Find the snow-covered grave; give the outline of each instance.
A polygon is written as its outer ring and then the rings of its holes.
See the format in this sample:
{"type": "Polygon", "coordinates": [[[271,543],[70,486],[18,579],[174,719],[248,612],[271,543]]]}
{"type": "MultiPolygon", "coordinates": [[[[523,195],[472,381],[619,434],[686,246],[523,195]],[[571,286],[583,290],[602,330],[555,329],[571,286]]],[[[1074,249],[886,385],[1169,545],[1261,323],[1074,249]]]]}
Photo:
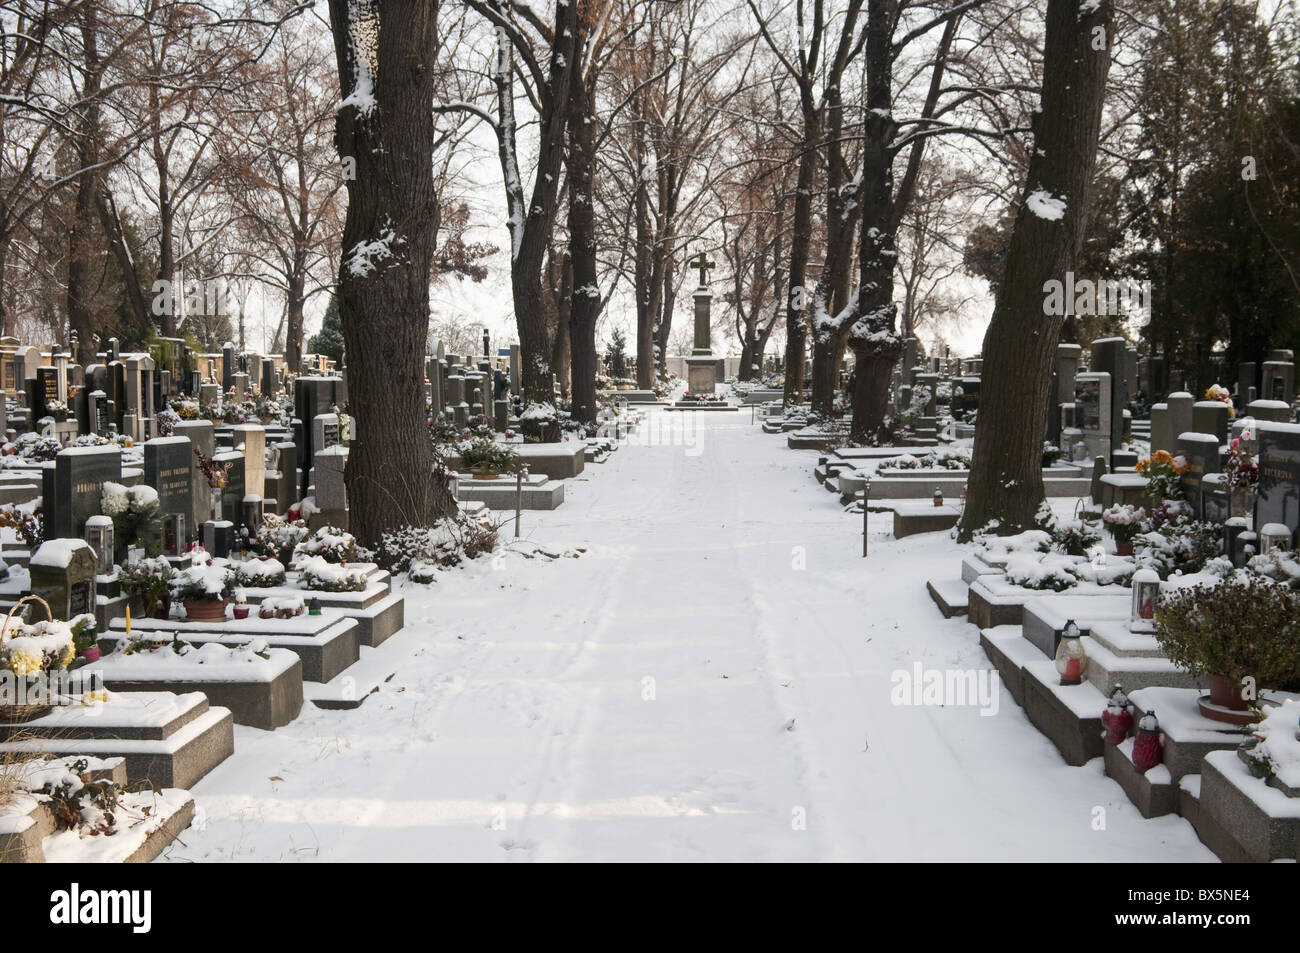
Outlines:
{"type": "Polygon", "coordinates": [[[108,690],[119,693],[156,691],[185,692],[201,690],[212,704],[231,710],[235,723],[270,730],[286,725],[299,715],[303,700],[303,666],[298,654],[283,648],[272,648],[261,638],[229,646],[210,641],[195,645],[174,640],[170,634],[160,631],[134,640],[122,637],[115,649],[75,673],[82,678],[97,678],[108,690]]]}
{"type": "Polygon", "coordinates": [[[8,781],[14,790],[5,804],[0,804],[0,863],[78,863],[147,862],[157,857],[192,821],[196,807],[191,793],[178,787],[165,787],[154,790],[125,791],[129,779],[124,758],[64,756],[20,762],[11,767],[8,781]]]}
{"type": "Polygon", "coordinates": [[[80,701],[54,706],[47,714],[19,723],[0,723],[0,753],[16,751],[62,755],[91,755],[102,758],[123,757],[129,782],[146,780],[158,787],[189,788],[234,752],[233,717],[228,709],[211,706],[202,692],[175,693],[159,692],[107,692],[107,699],[84,704],[80,701]]]}
{"type": "MultiPolygon", "coordinates": [[[[197,645],[213,642],[228,646],[241,646],[251,642],[264,642],[267,647],[289,649],[301,660],[303,681],[328,682],[359,659],[359,622],[336,609],[322,609],[318,615],[306,614],[286,619],[279,618],[263,619],[252,613],[244,620],[229,618],[222,621],[179,621],[175,619],[140,619],[131,621],[131,632],[147,635],[178,633],[184,641],[197,645]]],[[[125,619],[113,619],[110,633],[103,634],[99,641],[101,652],[113,650],[126,627],[125,619]]]]}

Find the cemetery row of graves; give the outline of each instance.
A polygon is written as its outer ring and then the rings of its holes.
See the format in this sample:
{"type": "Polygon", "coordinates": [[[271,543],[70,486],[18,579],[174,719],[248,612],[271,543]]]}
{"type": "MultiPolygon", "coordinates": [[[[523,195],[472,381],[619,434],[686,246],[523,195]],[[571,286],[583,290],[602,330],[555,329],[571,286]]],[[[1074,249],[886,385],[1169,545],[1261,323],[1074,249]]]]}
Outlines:
{"type": "Polygon", "coordinates": [[[305,707],[356,710],[393,670],[405,632],[405,601],[394,579],[430,584],[443,569],[491,550],[518,526],[520,512],[561,506],[566,482],[608,458],[641,417],[624,395],[605,395],[595,434],[583,428],[552,444],[526,443],[520,438],[518,348],[480,355],[448,355],[440,344],[427,362],[426,398],[437,471],[458,500],[457,514],[434,527],[395,533],[372,553],[349,533],[345,469],[352,439],[346,370],[324,361],[302,376],[287,375],[279,358],[225,348],[220,354],[195,355],[179,341],[164,341],[146,353],[121,353],[112,339],[92,366],[79,367],[69,354],[0,338],[4,447],[0,462],[0,615],[0,860],[152,860],[191,822],[196,807],[189,789],[234,752],[236,723],[272,731],[294,721],[305,707]]]}
{"type": "MultiPolygon", "coordinates": [[[[1295,554],[1300,520],[1300,443],[1293,352],[1274,350],[1265,362],[1212,367],[1221,378],[1190,391],[1188,377],[1116,339],[1095,340],[1085,360],[1079,345],[1060,344],[1049,398],[1042,470],[1046,499],[1034,529],[1008,536],[989,526],[956,564],[928,579],[929,594],[943,617],[967,617],[1010,695],[1071,766],[1098,758],[1145,818],[1178,813],[1192,825],[1203,842],[1225,861],[1267,861],[1300,857],[1300,558],[1295,554]]],[[[901,429],[894,446],[846,447],[836,422],[782,407],[779,392],[750,387],[745,398],[762,408],[765,432],[784,435],[790,448],[820,450],[814,476],[859,521],[866,510],[891,516],[894,538],[951,529],[961,518],[979,404],[980,361],[933,358],[922,364],[911,340],[891,393],[901,429]]]]}

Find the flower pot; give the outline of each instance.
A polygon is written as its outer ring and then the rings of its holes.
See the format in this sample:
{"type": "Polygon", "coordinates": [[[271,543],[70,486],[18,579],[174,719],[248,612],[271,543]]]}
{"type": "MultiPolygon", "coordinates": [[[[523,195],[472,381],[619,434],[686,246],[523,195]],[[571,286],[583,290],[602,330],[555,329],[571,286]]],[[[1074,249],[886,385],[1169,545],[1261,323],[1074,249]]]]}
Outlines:
{"type": "Polygon", "coordinates": [[[1208,719],[1236,725],[1251,724],[1257,720],[1249,709],[1249,702],[1242,697],[1241,687],[1225,676],[1212,674],[1209,678],[1210,686],[1210,695],[1198,697],[1198,708],[1201,714],[1208,719]]]}
{"type": "Polygon", "coordinates": [[[233,608],[233,617],[238,620],[243,620],[248,618],[250,610],[250,606],[238,606],[238,605],[233,608]]]}
{"type": "Polygon", "coordinates": [[[184,600],[187,621],[224,621],[227,602],[223,599],[219,601],[201,600],[184,600]]]}
{"type": "Polygon", "coordinates": [[[476,480],[495,480],[499,478],[500,474],[495,472],[490,471],[486,472],[476,471],[472,473],[472,478],[476,480]]]}
{"type": "Polygon", "coordinates": [[[93,644],[80,653],[80,657],[84,659],[87,663],[93,663],[99,660],[100,656],[100,650],[98,646],[93,644]]]}
{"type": "Polygon", "coordinates": [[[216,488],[210,488],[210,495],[209,506],[210,518],[215,521],[220,521],[222,518],[222,489],[218,487],[216,488]]]}

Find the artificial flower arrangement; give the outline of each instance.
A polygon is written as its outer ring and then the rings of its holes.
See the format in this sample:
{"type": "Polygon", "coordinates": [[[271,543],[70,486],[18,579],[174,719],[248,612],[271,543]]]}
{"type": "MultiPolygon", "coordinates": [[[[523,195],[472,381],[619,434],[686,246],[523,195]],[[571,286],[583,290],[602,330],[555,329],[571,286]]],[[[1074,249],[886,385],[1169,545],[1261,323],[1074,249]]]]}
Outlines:
{"type": "Polygon", "coordinates": [[[258,617],[264,619],[291,619],[305,614],[307,609],[304,601],[298,597],[274,598],[264,600],[258,607],[258,617]]]}
{"type": "Polygon", "coordinates": [[[161,608],[165,609],[170,599],[170,585],[176,571],[166,558],[160,556],[128,562],[119,575],[122,588],[133,602],[138,601],[146,616],[152,616],[161,608]]]}
{"type": "Polygon", "coordinates": [[[47,413],[57,421],[64,421],[70,416],[70,410],[68,404],[60,400],[55,400],[47,403],[46,406],[47,413]]]}
{"type": "Polygon", "coordinates": [[[1226,482],[1232,490],[1255,490],[1259,481],[1259,460],[1257,455],[1250,452],[1241,437],[1231,439],[1229,446],[1229,453],[1223,467],[1226,482]]]}
{"type": "Polygon", "coordinates": [[[301,556],[295,560],[294,567],[299,574],[300,585],[305,589],[332,592],[351,592],[364,590],[366,586],[367,570],[363,567],[350,567],[330,562],[320,556],[301,556]]]}
{"type": "Polygon", "coordinates": [[[234,463],[228,462],[222,465],[217,464],[214,460],[196,446],[193,451],[200,469],[206,480],[210,489],[216,489],[223,488],[226,484],[229,472],[234,463]]]}
{"type": "Polygon", "coordinates": [[[267,557],[259,557],[234,564],[234,581],[236,585],[257,588],[270,588],[284,585],[286,578],[285,565],[276,559],[267,557]]]}
{"type": "Polygon", "coordinates": [[[1185,457],[1181,455],[1175,456],[1161,449],[1148,458],[1141,459],[1136,465],[1135,470],[1146,478],[1147,484],[1144,494],[1155,505],[1167,500],[1182,500],[1181,477],[1190,469],[1185,457]]]}
{"type": "Polygon", "coordinates": [[[107,480],[101,489],[101,512],[112,519],[114,527],[115,561],[124,560],[131,548],[143,548],[148,556],[157,556],[161,552],[162,544],[159,514],[160,500],[156,490],[144,483],[129,487],[107,480]]]}
{"type": "Polygon", "coordinates": [[[1145,509],[1126,504],[1116,504],[1103,511],[1102,516],[1103,522],[1111,533],[1115,540],[1122,554],[1131,554],[1133,539],[1146,528],[1147,513],[1145,509]]]}
{"type": "Polygon", "coordinates": [[[291,520],[272,514],[267,514],[253,536],[249,540],[250,549],[257,555],[279,561],[282,565],[291,562],[296,546],[308,536],[309,531],[305,522],[301,520],[291,520]]]}
{"type": "Polygon", "coordinates": [[[514,471],[519,466],[519,455],[515,450],[503,444],[497,443],[492,437],[476,437],[467,444],[462,444],[459,451],[463,465],[466,469],[483,473],[501,473],[514,471]]]}
{"type": "Polygon", "coordinates": [[[1235,418],[1235,410],[1230,392],[1227,389],[1216,383],[1210,386],[1206,391],[1204,396],[1206,400],[1216,401],[1226,404],[1228,409],[1229,419],[1235,418]]]}
{"type": "Polygon", "coordinates": [[[355,537],[340,528],[332,526],[323,526],[295,547],[293,568],[298,568],[298,562],[306,558],[319,557],[328,563],[341,564],[358,561],[358,552],[355,537]]]}

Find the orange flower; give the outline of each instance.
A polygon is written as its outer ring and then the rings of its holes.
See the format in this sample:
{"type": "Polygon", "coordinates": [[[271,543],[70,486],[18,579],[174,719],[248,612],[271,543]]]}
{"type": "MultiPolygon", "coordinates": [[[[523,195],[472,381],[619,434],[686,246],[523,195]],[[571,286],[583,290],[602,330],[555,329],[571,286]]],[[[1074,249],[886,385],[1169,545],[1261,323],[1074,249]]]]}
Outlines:
{"type": "Polygon", "coordinates": [[[1150,463],[1150,461],[1146,459],[1142,459],[1136,464],[1135,469],[1137,473],[1141,474],[1145,473],[1150,463]]]}
{"type": "Polygon", "coordinates": [[[1156,452],[1153,458],[1153,462],[1158,463],[1171,463],[1173,459],[1169,452],[1161,450],[1156,452]]]}

